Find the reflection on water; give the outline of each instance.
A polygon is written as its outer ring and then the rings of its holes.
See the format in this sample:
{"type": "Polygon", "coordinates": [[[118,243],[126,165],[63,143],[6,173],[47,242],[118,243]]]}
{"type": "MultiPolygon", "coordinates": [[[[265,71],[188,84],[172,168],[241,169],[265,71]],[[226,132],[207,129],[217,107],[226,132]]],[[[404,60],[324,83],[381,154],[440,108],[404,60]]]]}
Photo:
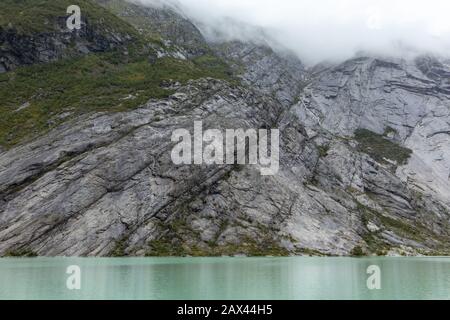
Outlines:
{"type": "Polygon", "coordinates": [[[92,258],[70,258],[0,259],[0,299],[183,299],[450,299],[450,258],[311,258],[295,257],[293,258],[120,258],[114,259],[92,258]],[[367,276],[366,271],[369,265],[379,265],[382,273],[382,290],[369,290],[366,285],[367,276]],[[66,270],[69,265],[77,265],[81,267],[81,290],[68,290],[66,286],[67,275],[66,270]]]}

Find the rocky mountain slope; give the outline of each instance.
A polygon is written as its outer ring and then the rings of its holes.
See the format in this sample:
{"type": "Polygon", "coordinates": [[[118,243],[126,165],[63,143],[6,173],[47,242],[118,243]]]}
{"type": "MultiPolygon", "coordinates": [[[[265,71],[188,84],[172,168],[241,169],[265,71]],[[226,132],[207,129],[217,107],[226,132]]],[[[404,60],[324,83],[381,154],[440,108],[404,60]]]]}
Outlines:
{"type": "Polygon", "coordinates": [[[178,57],[183,58],[189,58],[201,56],[208,53],[208,46],[202,34],[189,19],[183,16],[177,8],[172,6],[164,6],[163,2],[155,1],[155,6],[141,6],[139,0],[130,1],[126,2],[122,0],[96,0],[96,2],[114,13],[135,27],[139,33],[149,36],[153,38],[157,38],[164,42],[165,45],[173,50],[178,52],[178,57]]]}
{"type": "Polygon", "coordinates": [[[125,48],[127,43],[137,40],[137,31],[108,11],[101,8],[86,0],[78,1],[79,5],[85,9],[86,14],[82,16],[82,22],[81,29],[76,32],[70,31],[66,25],[66,10],[73,3],[65,0],[51,2],[47,1],[37,5],[36,1],[28,0],[21,1],[5,0],[0,5],[1,12],[0,21],[0,40],[2,44],[0,48],[0,73],[12,70],[19,66],[40,63],[44,63],[77,56],[91,52],[101,52],[114,49],[125,48]]]}
{"type": "Polygon", "coordinates": [[[238,41],[226,41],[228,42],[212,43],[211,45],[217,55],[226,61],[242,81],[242,83],[266,95],[272,95],[281,103],[286,107],[293,105],[308,79],[308,74],[305,70],[305,68],[298,58],[288,52],[275,52],[273,48],[266,43],[254,43],[238,41]]]}
{"type": "MultiPolygon", "coordinates": [[[[450,254],[450,94],[448,83],[450,68],[446,61],[431,57],[424,57],[411,61],[382,57],[361,57],[312,72],[294,56],[263,44],[234,41],[208,43],[192,22],[173,8],[162,7],[144,8],[118,0],[97,0],[99,4],[122,19],[122,31],[134,27],[139,45],[123,43],[119,49],[114,47],[78,52],[76,56],[56,55],[57,62],[29,66],[1,50],[3,61],[17,61],[17,72],[6,68],[0,81],[0,92],[5,102],[1,106],[9,121],[1,121],[0,178],[0,255],[79,255],[83,256],[164,255],[275,255],[450,254]],[[202,120],[204,129],[280,128],[280,170],[275,176],[261,176],[258,166],[175,166],[170,159],[172,131],[181,128],[192,129],[195,120],[202,120]],[[58,86],[54,68],[76,62],[70,69],[74,75],[77,59],[96,72],[87,72],[82,80],[96,84],[82,89],[69,82],[58,86]],[[16,91],[15,97],[8,96],[8,92],[21,87],[15,81],[22,73],[42,82],[39,69],[46,72],[56,80],[16,91]],[[105,64],[101,63],[105,54],[109,57],[105,64]],[[55,88],[63,91],[55,96],[55,88]]],[[[30,31],[39,35],[46,32],[52,40],[57,29],[30,31]]],[[[27,47],[35,45],[35,37],[29,37],[27,47]]],[[[88,2],[98,10],[103,10],[93,2],[88,2]]],[[[37,59],[28,63],[48,62],[37,59]]]]}

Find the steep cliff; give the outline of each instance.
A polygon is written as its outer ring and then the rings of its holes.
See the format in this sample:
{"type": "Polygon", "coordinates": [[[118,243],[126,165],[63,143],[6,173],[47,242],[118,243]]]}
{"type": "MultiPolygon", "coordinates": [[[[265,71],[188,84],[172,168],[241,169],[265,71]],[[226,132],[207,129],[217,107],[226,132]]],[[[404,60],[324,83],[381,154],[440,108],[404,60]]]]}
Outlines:
{"type": "MultiPolygon", "coordinates": [[[[147,51],[116,56],[107,65],[108,81],[88,88],[93,96],[107,95],[100,109],[94,99],[80,98],[76,108],[64,109],[64,94],[36,104],[36,92],[21,91],[21,101],[8,98],[3,106],[12,122],[0,123],[10,138],[1,137],[5,148],[0,153],[0,255],[77,255],[88,256],[157,255],[278,255],[301,254],[330,255],[371,254],[450,254],[450,128],[449,66],[446,61],[431,57],[408,60],[374,57],[355,58],[338,65],[308,69],[294,56],[268,44],[233,41],[211,43],[204,39],[194,23],[168,7],[141,8],[125,2],[98,0],[101,4],[138,29],[137,35],[157,56],[150,59],[147,51]],[[197,120],[202,120],[204,129],[280,128],[280,169],[275,176],[261,176],[259,165],[174,165],[171,159],[171,132],[181,128],[192,130],[197,120]],[[41,131],[36,118],[15,122],[32,110],[45,110],[50,100],[59,115],[68,111],[73,113],[41,131]],[[17,128],[27,128],[27,134],[14,139],[17,128]],[[121,91],[103,90],[117,86],[121,91]]],[[[8,71],[4,82],[0,77],[0,92],[5,96],[16,75],[8,71]]],[[[84,79],[91,82],[96,73],[88,73],[84,79]]],[[[35,73],[33,65],[20,72],[35,73]]],[[[54,69],[52,63],[38,67],[54,69]]],[[[86,59],[98,53],[86,53],[86,59]]],[[[68,84],[62,92],[70,92],[68,84]]]]}
{"type": "Polygon", "coordinates": [[[143,6],[139,0],[132,0],[128,1],[118,0],[96,0],[96,2],[103,6],[134,26],[142,34],[163,41],[165,45],[173,51],[178,52],[179,57],[191,58],[201,56],[208,53],[209,49],[205,39],[201,33],[190,20],[183,16],[178,8],[166,5],[162,2],[154,1],[155,6],[143,6]]]}
{"type": "Polygon", "coordinates": [[[83,9],[81,29],[72,31],[67,28],[66,23],[68,15],[67,8],[73,3],[65,0],[59,1],[41,1],[38,6],[33,0],[18,1],[7,0],[0,2],[0,44],[0,73],[12,70],[23,65],[31,65],[37,63],[45,63],[71,57],[79,56],[91,52],[101,52],[124,48],[133,41],[137,41],[137,31],[129,25],[108,11],[101,8],[89,1],[83,0],[77,2],[83,9]]]}
{"type": "Polygon", "coordinates": [[[228,41],[220,43],[212,43],[211,45],[217,55],[227,61],[234,71],[242,81],[242,83],[264,94],[273,96],[286,107],[291,106],[296,100],[308,80],[308,73],[300,60],[290,52],[281,50],[277,52],[267,43],[256,43],[237,41],[228,41]]]}

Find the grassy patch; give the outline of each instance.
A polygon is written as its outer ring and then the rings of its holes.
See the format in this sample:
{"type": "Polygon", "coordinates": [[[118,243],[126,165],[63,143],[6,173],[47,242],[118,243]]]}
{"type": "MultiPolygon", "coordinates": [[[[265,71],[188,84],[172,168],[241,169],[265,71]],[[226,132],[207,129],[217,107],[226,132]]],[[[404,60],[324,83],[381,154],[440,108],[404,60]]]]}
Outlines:
{"type": "MultiPolygon", "coordinates": [[[[256,257],[269,256],[289,256],[288,250],[280,246],[278,242],[268,234],[266,230],[262,230],[257,240],[243,235],[238,244],[232,244],[218,245],[216,241],[211,241],[207,243],[203,243],[200,239],[200,234],[192,229],[186,221],[181,219],[177,219],[167,224],[161,224],[160,227],[167,230],[167,234],[160,238],[153,240],[148,243],[149,249],[146,254],[148,256],[193,256],[197,257],[210,256],[226,256],[243,255],[256,257]],[[190,238],[190,241],[185,240],[190,238]]],[[[216,239],[218,239],[220,233],[224,231],[228,225],[229,221],[224,221],[220,226],[216,239]]]]}
{"type": "Polygon", "coordinates": [[[308,248],[299,248],[301,249],[297,249],[296,252],[298,254],[311,256],[309,257],[324,257],[328,256],[328,255],[321,252],[320,251],[308,248]]]}
{"type": "Polygon", "coordinates": [[[162,45],[161,37],[160,33],[156,29],[151,17],[146,14],[146,9],[125,0],[93,0],[97,3],[133,26],[140,31],[141,34],[148,38],[158,42],[162,45]]]}
{"type": "MultiPolygon", "coordinates": [[[[365,242],[367,246],[368,251],[375,254],[379,256],[384,256],[388,252],[391,247],[380,238],[379,236],[382,230],[375,232],[370,232],[369,230],[365,230],[365,231],[361,236],[365,242]]],[[[370,222],[374,222],[378,221],[381,215],[377,212],[365,206],[358,202],[358,208],[361,214],[362,222],[366,227],[370,222]]]]}
{"type": "Polygon", "coordinates": [[[319,155],[322,159],[323,158],[327,157],[330,149],[330,146],[328,145],[324,145],[316,147],[318,148],[319,155]]]}
{"type": "Polygon", "coordinates": [[[403,237],[422,243],[426,241],[426,235],[430,233],[427,229],[416,224],[412,225],[399,220],[394,219],[386,216],[380,215],[379,218],[383,225],[393,231],[397,234],[403,237]]]}
{"type": "Polygon", "coordinates": [[[111,33],[126,33],[130,35],[137,34],[137,31],[130,25],[123,21],[107,10],[89,0],[0,0],[0,28],[9,29],[11,27],[21,34],[26,34],[30,35],[35,33],[52,32],[57,28],[58,19],[68,16],[67,9],[70,5],[79,5],[83,19],[88,20],[90,24],[98,30],[111,33]]]}
{"type": "Polygon", "coordinates": [[[173,243],[166,240],[168,239],[161,239],[159,240],[154,240],[149,243],[150,248],[145,256],[158,256],[162,257],[181,256],[191,255],[189,251],[184,248],[178,241],[173,243]]]}
{"type": "Polygon", "coordinates": [[[167,58],[150,61],[149,56],[154,54],[147,44],[153,41],[146,36],[140,35],[134,27],[100,6],[89,0],[1,0],[0,5],[0,28],[13,28],[15,32],[31,35],[42,32],[58,32],[58,24],[67,15],[66,10],[69,5],[79,5],[83,16],[97,32],[123,36],[131,35],[135,42],[115,51],[96,53],[46,64],[41,64],[21,67],[8,73],[0,74],[0,113],[0,146],[9,148],[28,139],[33,138],[57,126],[63,122],[82,114],[101,111],[112,112],[128,110],[138,107],[152,98],[163,98],[173,93],[161,87],[161,83],[172,80],[184,83],[188,80],[205,77],[232,80],[228,66],[218,58],[212,55],[206,55],[190,61],[167,58]]]}
{"type": "Polygon", "coordinates": [[[358,146],[358,150],[367,154],[371,156],[375,160],[380,163],[387,163],[386,159],[388,159],[397,162],[397,164],[402,165],[406,164],[412,153],[412,150],[403,147],[386,139],[384,136],[377,134],[369,130],[363,129],[359,129],[355,131],[355,138],[359,144],[358,146]]]}
{"type": "Polygon", "coordinates": [[[119,240],[117,240],[113,249],[110,254],[110,257],[122,257],[126,256],[125,249],[126,251],[126,245],[128,238],[126,237],[119,240]]]}
{"type": "MultiPolygon", "coordinates": [[[[412,240],[423,244],[430,240],[435,240],[439,243],[443,244],[448,243],[448,240],[438,235],[418,222],[409,220],[395,219],[377,212],[359,203],[357,204],[362,215],[362,221],[365,226],[370,222],[374,222],[382,228],[378,231],[374,232],[365,231],[361,236],[367,244],[369,252],[382,256],[386,254],[393,247],[383,240],[380,234],[385,230],[391,231],[402,238],[412,240]]],[[[435,252],[448,252],[448,248],[439,246],[435,252]]]]}
{"type": "Polygon", "coordinates": [[[36,253],[29,249],[21,249],[17,250],[13,250],[6,252],[5,257],[36,257],[38,256],[36,253]]]}
{"type": "Polygon", "coordinates": [[[198,67],[202,69],[209,70],[211,73],[229,77],[232,78],[233,74],[229,66],[221,59],[211,54],[206,54],[204,55],[194,59],[193,61],[198,67]]]}
{"type": "Polygon", "coordinates": [[[23,67],[2,76],[3,81],[0,81],[0,110],[2,114],[0,121],[0,145],[10,147],[28,138],[33,137],[50,129],[72,117],[82,114],[97,111],[122,111],[131,109],[141,105],[151,98],[163,98],[173,93],[159,86],[163,81],[173,80],[183,83],[190,79],[196,79],[204,77],[211,77],[221,79],[229,79],[223,68],[211,68],[195,61],[178,60],[170,58],[159,59],[153,64],[149,63],[146,57],[135,56],[130,52],[128,56],[120,52],[110,52],[108,53],[92,54],[74,59],[60,61],[48,64],[23,67]]]}
{"type": "Polygon", "coordinates": [[[266,239],[262,241],[257,241],[253,239],[244,239],[241,243],[237,244],[221,246],[214,248],[213,255],[223,255],[227,256],[240,255],[244,255],[252,257],[256,257],[273,256],[278,257],[289,256],[289,251],[282,247],[276,242],[274,240],[266,239]]]}
{"type": "Polygon", "coordinates": [[[355,246],[350,253],[351,256],[356,257],[360,257],[365,256],[364,250],[363,250],[361,246],[355,246]]]}

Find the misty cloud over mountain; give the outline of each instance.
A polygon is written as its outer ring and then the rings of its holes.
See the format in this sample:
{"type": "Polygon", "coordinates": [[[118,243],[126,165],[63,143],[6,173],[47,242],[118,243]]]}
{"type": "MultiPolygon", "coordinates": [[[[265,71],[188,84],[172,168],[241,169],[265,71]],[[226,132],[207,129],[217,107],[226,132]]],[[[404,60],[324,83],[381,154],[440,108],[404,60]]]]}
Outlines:
{"type": "Polygon", "coordinates": [[[297,53],[308,65],[327,60],[343,60],[351,57],[360,52],[369,52],[373,54],[399,55],[401,56],[428,53],[443,55],[450,50],[450,21],[447,16],[450,11],[450,2],[443,0],[422,1],[418,0],[346,0],[340,1],[326,0],[173,0],[132,0],[144,3],[165,3],[177,7],[192,19],[196,21],[206,36],[213,38],[247,40],[258,40],[264,34],[297,53]]]}

